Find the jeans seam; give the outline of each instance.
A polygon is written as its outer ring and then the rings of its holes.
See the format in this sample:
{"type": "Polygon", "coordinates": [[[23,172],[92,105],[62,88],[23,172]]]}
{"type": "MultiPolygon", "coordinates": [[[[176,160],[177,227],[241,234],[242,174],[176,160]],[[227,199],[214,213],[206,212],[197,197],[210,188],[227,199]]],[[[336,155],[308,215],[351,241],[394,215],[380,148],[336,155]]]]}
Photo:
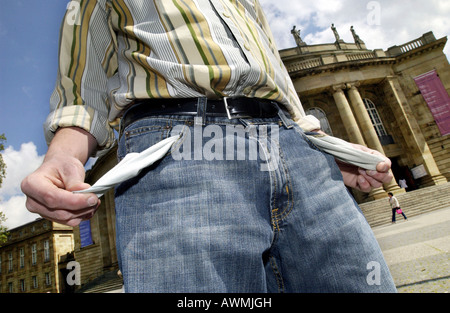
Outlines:
{"type": "Polygon", "coordinates": [[[269,257],[270,261],[270,265],[272,269],[272,271],[275,277],[277,284],[278,292],[280,293],[284,293],[285,290],[284,285],[283,279],[281,274],[276,263],[276,262],[275,258],[272,255],[269,257]]]}
{"type": "Polygon", "coordinates": [[[277,220],[277,224],[278,226],[278,222],[283,220],[287,218],[292,211],[294,204],[293,195],[291,191],[292,189],[291,180],[288,169],[281,150],[281,148],[279,145],[279,156],[281,164],[282,164],[281,169],[284,171],[286,183],[286,187],[285,189],[287,196],[287,202],[282,212],[279,212],[278,208],[275,213],[277,214],[274,216],[277,220]]]}
{"type": "MultiPolygon", "coordinates": [[[[278,185],[277,176],[274,170],[270,172],[271,178],[273,185],[274,190],[272,194],[273,199],[271,205],[272,208],[271,213],[271,221],[273,232],[273,239],[269,251],[274,249],[280,234],[280,222],[287,218],[292,211],[294,205],[292,190],[291,180],[287,166],[282,153],[280,144],[278,142],[277,147],[279,151],[279,158],[281,165],[277,170],[280,171],[284,171],[284,179],[286,182],[287,203],[286,204],[281,212],[277,204],[278,199],[277,192],[284,192],[283,190],[277,191],[278,185]]],[[[270,254],[269,259],[270,265],[277,284],[278,292],[283,293],[285,292],[285,288],[284,283],[283,276],[280,270],[277,265],[275,257],[270,254]]]]}

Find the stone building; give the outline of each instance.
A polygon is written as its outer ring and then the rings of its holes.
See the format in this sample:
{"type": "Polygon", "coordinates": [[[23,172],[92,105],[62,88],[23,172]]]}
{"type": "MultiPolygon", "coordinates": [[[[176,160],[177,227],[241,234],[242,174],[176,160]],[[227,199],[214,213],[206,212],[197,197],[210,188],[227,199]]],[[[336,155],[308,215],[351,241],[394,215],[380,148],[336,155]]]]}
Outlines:
{"type": "Polygon", "coordinates": [[[65,291],[65,280],[64,273],[60,271],[59,262],[65,260],[67,255],[73,251],[73,228],[56,223],[41,218],[34,221],[8,231],[9,232],[8,241],[0,247],[0,293],[59,293],[65,291]]]}
{"type": "MultiPolygon", "coordinates": [[[[95,281],[102,277],[107,277],[107,280],[117,281],[117,273],[119,268],[116,249],[115,230],[115,217],[114,194],[113,190],[110,190],[101,197],[101,205],[92,219],[82,222],[80,226],[74,228],[74,258],[80,265],[80,270],[81,277],[80,281],[81,285],[76,287],[77,291],[81,291],[90,285],[95,285],[95,281]]],[[[86,177],[86,182],[92,185],[103,175],[110,169],[117,164],[116,148],[112,148],[109,152],[96,162],[92,169],[87,172],[86,177]]],[[[113,287],[117,289],[117,283],[113,287]]]]}
{"type": "Polygon", "coordinates": [[[398,186],[399,180],[404,180],[409,188],[407,190],[446,183],[450,175],[450,100],[448,92],[450,88],[450,69],[448,61],[443,51],[447,38],[436,39],[432,32],[426,33],[421,37],[399,46],[394,46],[385,51],[381,49],[368,50],[364,42],[356,33],[353,27],[350,29],[355,39],[353,43],[346,43],[341,39],[334,24],[332,28],[336,38],[334,43],[315,45],[307,45],[299,36],[294,27],[292,31],[297,43],[296,47],[279,51],[293,81],[306,112],[319,118],[325,131],[332,135],[382,152],[392,160],[395,179],[389,183],[369,194],[352,191],[359,203],[379,198],[386,197],[386,192],[400,193],[406,191],[398,186]]]}

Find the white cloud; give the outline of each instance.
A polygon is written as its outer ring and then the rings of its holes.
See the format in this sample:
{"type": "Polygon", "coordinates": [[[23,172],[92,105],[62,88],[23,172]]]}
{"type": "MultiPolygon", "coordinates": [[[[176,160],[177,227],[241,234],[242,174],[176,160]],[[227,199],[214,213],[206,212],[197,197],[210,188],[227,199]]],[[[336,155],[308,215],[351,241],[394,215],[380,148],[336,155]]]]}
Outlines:
{"type": "MultiPolygon", "coordinates": [[[[22,180],[37,169],[43,162],[44,156],[38,155],[37,148],[33,142],[22,144],[19,151],[16,150],[11,146],[5,149],[2,155],[6,166],[6,176],[0,189],[0,211],[5,213],[7,220],[4,224],[8,229],[11,229],[32,221],[41,216],[31,213],[25,208],[26,197],[22,192],[20,186],[22,180]]],[[[85,166],[86,170],[90,169],[96,162],[97,158],[91,158],[85,166]]]]}
{"type": "MultiPolygon", "coordinates": [[[[357,33],[366,44],[369,49],[386,49],[394,45],[400,45],[420,37],[425,33],[433,31],[437,39],[448,36],[450,32],[450,2],[446,0],[432,0],[428,1],[418,0],[398,1],[382,0],[378,1],[344,0],[321,0],[309,1],[303,0],[299,1],[285,0],[260,0],[268,19],[279,48],[284,49],[294,47],[295,43],[290,31],[295,24],[302,32],[302,38],[308,44],[318,44],[334,42],[334,37],[330,27],[333,22],[336,26],[342,39],[347,42],[353,41],[349,26],[354,26],[357,33]]],[[[445,54],[450,57],[450,44],[446,44],[445,54]]]]}
{"type": "Polygon", "coordinates": [[[36,147],[33,142],[22,144],[19,151],[14,150],[11,146],[5,149],[2,155],[6,166],[6,176],[0,189],[0,211],[4,212],[7,218],[5,224],[9,229],[16,227],[33,220],[40,216],[30,213],[25,207],[25,197],[21,191],[20,186],[21,181],[39,167],[42,163],[44,156],[39,156],[36,147]]]}
{"type": "Polygon", "coordinates": [[[6,222],[4,224],[9,230],[14,228],[35,220],[35,219],[41,217],[38,215],[30,212],[26,209],[25,205],[26,197],[23,195],[18,195],[10,198],[6,201],[0,203],[0,211],[4,213],[7,218],[6,222]]]}

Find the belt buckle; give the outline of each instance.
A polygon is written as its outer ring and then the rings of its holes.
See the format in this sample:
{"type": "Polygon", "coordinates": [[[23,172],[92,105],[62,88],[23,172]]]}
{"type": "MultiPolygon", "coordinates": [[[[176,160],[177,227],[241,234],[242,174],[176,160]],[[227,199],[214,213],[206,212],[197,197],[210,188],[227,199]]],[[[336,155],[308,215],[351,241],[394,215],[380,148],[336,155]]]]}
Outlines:
{"type": "Polygon", "coordinates": [[[231,115],[231,113],[228,106],[228,101],[229,97],[224,97],[223,100],[225,108],[228,118],[228,119],[232,120],[230,119],[234,119],[231,115]]]}
{"type": "Polygon", "coordinates": [[[235,97],[224,97],[223,100],[224,104],[228,119],[232,120],[234,119],[247,118],[251,118],[251,116],[246,116],[237,114],[236,116],[232,116],[230,111],[228,103],[228,99],[232,99],[235,97]]]}

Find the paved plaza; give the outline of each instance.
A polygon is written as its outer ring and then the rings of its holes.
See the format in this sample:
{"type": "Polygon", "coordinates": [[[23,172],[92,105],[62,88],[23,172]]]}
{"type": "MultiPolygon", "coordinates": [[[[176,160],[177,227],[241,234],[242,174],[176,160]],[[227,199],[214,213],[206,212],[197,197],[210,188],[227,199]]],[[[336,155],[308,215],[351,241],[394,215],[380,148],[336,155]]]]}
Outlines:
{"type": "MultiPolygon", "coordinates": [[[[397,215],[397,223],[373,228],[373,230],[376,236],[392,274],[399,293],[448,293],[450,290],[450,207],[416,216],[410,217],[406,222],[401,215],[397,215]]],[[[404,211],[407,216],[409,211],[405,207],[404,211]]]]}
{"type": "MultiPolygon", "coordinates": [[[[449,207],[418,215],[409,217],[408,221],[404,221],[400,214],[396,217],[398,223],[375,227],[373,229],[392,274],[399,293],[450,293],[450,205],[449,207]]],[[[87,292],[110,292],[117,293],[124,292],[118,285],[108,291],[92,290],[87,292]]],[[[405,213],[408,217],[408,209],[404,208],[405,213]]]]}

